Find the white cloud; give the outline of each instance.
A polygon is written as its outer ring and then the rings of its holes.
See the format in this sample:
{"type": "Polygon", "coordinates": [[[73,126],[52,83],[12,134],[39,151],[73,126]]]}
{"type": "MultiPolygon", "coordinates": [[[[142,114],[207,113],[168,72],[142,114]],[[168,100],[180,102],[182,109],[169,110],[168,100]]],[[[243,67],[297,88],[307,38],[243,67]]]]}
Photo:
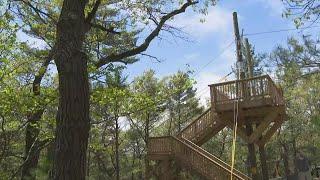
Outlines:
{"type": "Polygon", "coordinates": [[[177,17],[174,21],[174,25],[181,28],[192,36],[196,38],[202,38],[206,36],[214,33],[218,33],[225,34],[231,31],[232,29],[232,12],[226,9],[224,9],[218,6],[216,6],[208,9],[208,14],[206,15],[198,14],[194,13],[186,14],[177,17]],[[206,20],[204,22],[200,22],[201,18],[206,20]]]}

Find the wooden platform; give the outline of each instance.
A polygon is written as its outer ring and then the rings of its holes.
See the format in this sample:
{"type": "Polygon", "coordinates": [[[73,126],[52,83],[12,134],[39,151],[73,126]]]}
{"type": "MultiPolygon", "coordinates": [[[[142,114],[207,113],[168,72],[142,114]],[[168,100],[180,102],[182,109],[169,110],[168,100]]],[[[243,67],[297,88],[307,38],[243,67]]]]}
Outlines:
{"type": "MultiPolygon", "coordinates": [[[[259,146],[265,145],[283,122],[285,118],[285,105],[282,90],[276,86],[269,76],[266,75],[258,77],[247,79],[227,82],[210,85],[211,99],[212,106],[195,119],[186,127],[175,136],[170,136],[150,138],[148,145],[148,158],[152,160],[157,160],[160,162],[174,161],[181,166],[189,168],[206,179],[230,179],[231,175],[236,179],[251,179],[239,171],[235,170],[232,175],[230,166],[204,150],[200,146],[224,128],[227,127],[233,130],[235,114],[237,116],[238,124],[237,133],[246,143],[253,143],[259,146]],[[252,133],[247,133],[245,127],[248,123],[252,124],[254,128],[252,133]]],[[[166,170],[171,169],[167,167],[166,170]]],[[[165,177],[166,180],[169,178],[165,177]]]]}
{"type": "Polygon", "coordinates": [[[222,119],[228,119],[233,118],[235,111],[238,109],[239,123],[242,124],[246,121],[252,121],[252,123],[259,123],[263,121],[266,116],[271,112],[276,111],[280,114],[284,114],[284,102],[282,90],[276,86],[272,80],[268,75],[263,75],[265,76],[261,76],[248,79],[232,81],[221,83],[209,85],[211,94],[211,101],[213,110],[219,114],[222,119]]]}

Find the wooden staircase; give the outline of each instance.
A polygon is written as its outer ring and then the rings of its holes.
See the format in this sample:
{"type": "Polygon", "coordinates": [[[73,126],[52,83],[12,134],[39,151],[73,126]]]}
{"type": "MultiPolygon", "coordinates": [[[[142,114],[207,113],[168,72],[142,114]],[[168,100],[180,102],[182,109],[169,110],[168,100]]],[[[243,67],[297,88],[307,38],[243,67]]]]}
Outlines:
{"type": "MultiPolygon", "coordinates": [[[[174,159],[179,165],[183,167],[191,170],[199,175],[204,178],[212,180],[225,180],[230,179],[231,173],[231,167],[227,164],[218,158],[214,156],[189,140],[183,138],[179,138],[172,136],[168,136],[166,137],[156,137],[150,139],[149,148],[149,158],[154,160],[169,159],[174,159]]],[[[241,180],[250,179],[249,177],[237,170],[233,170],[233,179],[237,179],[241,180]]]]}
{"type": "MultiPolygon", "coordinates": [[[[198,145],[201,145],[225,127],[226,125],[217,120],[218,116],[209,109],[208,109],[185,128],[176,136],[153,137],[149,139],[148,150],[148,155],[149,159],[156,160],[171,159],[176,161],[179,165],[183,167],[191,170],[206,179],[215,180],[213,179],[219,180],[230,179],[231,173],[231,166],[226,163],[203,149],[198,145]]],[[[232,174],[233,174],[233,179],[237,179],[241,180],[250,179],[249,177],[237,170],[234,170],[232,174]]]]}
{"type": "Polygon", "coordinates": [[[210,108],[193,121],[178,134],[178,138],[179,137],[190,140],[192,142],[200,146],[206,142],[212,137],[220,131],[227,125],[218,119],[218,117],[217,113],[213,112],[211,108],[210,108]]]}
{"type": "MultiPolygon", "coordinates": [[[[225,180],[230,179],[232,174],[234,179],[252,179],[236,169],[231,174],[231,167],[223,161],[212,155],[200,147],[204,143],[220,131],[227,126],[233,129],[233,121],[236,104],[238,107],[238,127],[237,133],[247,144],[254,143],[260,146],[264,146],[271,137],[281,125],[285,118],[285,109],[283,95],[281,89],[277,87],[268,75],[263,76],[209,85],[210,89],[212,106],[193,121],[179,133],[175,136],[155,137],[149,139],[148,148],[148,155],[149,159],[163,161],[174,160],[180,165],[196,172],[204,178],[209,179],[225,180]],[[247,123],[256,125],[253,133],[247,133],[244,128],[247,123]]],[[[170,177],[163,178],[167,180],[171,178],[170,177]]]]}

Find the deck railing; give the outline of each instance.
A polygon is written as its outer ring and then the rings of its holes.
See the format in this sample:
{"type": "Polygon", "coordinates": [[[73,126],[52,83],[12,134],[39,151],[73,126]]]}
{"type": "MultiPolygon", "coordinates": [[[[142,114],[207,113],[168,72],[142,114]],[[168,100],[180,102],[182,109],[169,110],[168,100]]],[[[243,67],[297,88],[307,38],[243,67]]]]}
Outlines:
{"type": "Polygon", "coordinates": [[[282,91],[276,86],[272,80],[268,75],[263,75],[265,76],[261,76],[240,80],[231,81],[215,84],[209,85],[210,87],[211,96],[213,104],[214,105],[220,104],[224,104],[232,102],[235,100],[245,101],[246,100],[254,100],[264,98],[270,98],[275,105],[283,105],[284,102],[283,99],[282,91]]]}
{"type": "Polygon", "coordinates": [[[178,136],[180,136],[184,138],[192,140],[192,139],[200,134],[205,132],[205,129],[212,127],[213,124],[218,122],[215,122],[213,117],[212,116],[214,115],[211,110],[212,109],[208,109],[193,121],[186,127],[180,132],[178,136]]]}
{"type": "MultiPolygon", "coordinates": [[[[209,179],[224,180],[230,179],[231,173],[230,166],[225,164],[220,161],[222,160],[216,160],[219,158],[212,158],[212,154],[210,157],[209,153],[205,153],[204,150],[200,150],[201,148],[194,144],[186,142],[175,137],[171,137],[157,138],[150,138],[149,144],[148,149],[149,147],[149,153],[155,152],[158,154],[170,154],[180,161],[180,163],[191,168],[199,173],[209,179]],[[162,148],[161,152],[158,147],[165,144],[170,144],[169,148],[162,148]]],[[[251,179],[241,173],[240,175],[239,171],[235,170],[233,174],[235,179],[251,179]]]]}
{"type": "Polygon", "coordinates": [[[171,139],[170,141],[171,136],[165,136],[161,137],[153,137],[149,138],[148,147],[148,152],[149,154],[166,155],[170,155],[171,153],[171,139]]]}

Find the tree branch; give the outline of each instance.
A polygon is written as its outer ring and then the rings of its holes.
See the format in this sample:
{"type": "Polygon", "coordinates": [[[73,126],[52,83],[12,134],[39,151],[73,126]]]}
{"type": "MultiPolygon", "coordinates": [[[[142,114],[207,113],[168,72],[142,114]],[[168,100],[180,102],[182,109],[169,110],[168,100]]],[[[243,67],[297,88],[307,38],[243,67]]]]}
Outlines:
{"type": "Polygon", "coordinates": [[[153,39],[158,36],[162,28],[165,24],[166,21],[175,16],[184,12],[188,7],[198,3],[198,1],[195,1],[189,0],[179,8],[161,17],[161,18],[157,26],[147,37],[142,44],[130,50],[117,54],[111,54],[103,58],[102,58],[97,62],[96,67],[99,68],[108,63],[112,62],[116,62],[122,59],[136,55],[145,51],[148,47],[153,39]]]}
{"type": "Polygon", "coordinates": [[[44,15],[51,19],[54,23],[58,23],[57,22],[51,15],[47,13],[32,5],[31,2],[24,0],[14,0],[16,1],[20,1],[22,2],[32,9],[37,15],[43,23],[47,23],[41,16],[42,13],[44,15]]]}
{"type": "Polygon", "coordinates": [[[50,62],[53,58],[54,54],[54,50],[56,48],[51,49],[48,55],[43,62],[37,74],[34,79],[33,84],[33,91],[34,95],[40,95],[40,85],[45,73],[46,73],[47,69],[48,66],[50,62]]]}
{"type": "Polygon", "coordinates": [[[121,34],[121,32],[116,31],[115,32],[114,27],[111,27],[107,28],[99,24],[89,23],[91,27],[99,29],[108,33],[117,34],[121,34]]]}
{"type": "Polygon", "coordinates": [[[92,20],[93,20],[100,5],[101,4],[101,0],[97,0],[94,5],[93,9],[91,11],[88,15],[85,21],[86,21],[86,23],[90,24],[92,20]]]}

